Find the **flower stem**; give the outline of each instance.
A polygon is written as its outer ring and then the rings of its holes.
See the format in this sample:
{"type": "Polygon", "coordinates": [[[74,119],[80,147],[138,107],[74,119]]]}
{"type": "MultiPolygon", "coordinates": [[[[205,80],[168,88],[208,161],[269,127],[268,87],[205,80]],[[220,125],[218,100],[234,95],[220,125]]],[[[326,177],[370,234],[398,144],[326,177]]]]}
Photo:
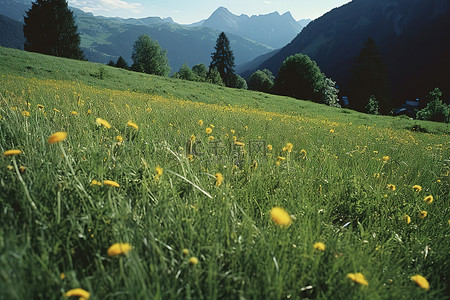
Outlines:
{"type": "Polygon", "coordinates": [[[15,157],[13,156],[12,158],[15,170],[19,179],[19,180],[22,184],[24,188],[25,192],[25,194],[33,209],[37,210],[37,206],[36,205],[32,199],[30,195],[27,187],[26,184],[23,179],[18,168],[15,157]]]}

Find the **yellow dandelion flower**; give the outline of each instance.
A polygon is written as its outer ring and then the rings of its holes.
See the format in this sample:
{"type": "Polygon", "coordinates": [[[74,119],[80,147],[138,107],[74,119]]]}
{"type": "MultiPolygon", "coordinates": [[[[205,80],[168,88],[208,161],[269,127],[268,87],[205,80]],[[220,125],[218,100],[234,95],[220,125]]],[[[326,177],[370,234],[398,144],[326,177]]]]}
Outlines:
{"type": "Polygon", "coordinates": [[[427,211],[421,211],[419,214],[419,218],[423,219],[423,218],[427,217],[428,214],[427,211]]]}
{"type": "Polygon", "coordinates": [[[119,136],[116,137],[117,142],[120,144],[123,142],[123,137],[119,135],[119,136]]]}
{"type": "Polygon", "coordinates": [[[426,197],[425,196],[424,201],[427,202],[429,204],[431,204],[432,203],[434,199],[432,195],[430,195],[426,197]]]}
{"type": "Polygon", "coordinates": [[[318,243],[314,243],[313,248],[316,250],[325,251],[326,246],[325,245],[325,244],[321,242],[316,242],[318,243]]]}
{"type": "Polygon", "coordinates": [[[100,118],[96,118],[96,123],[98,123],[98,124],[103,126],[109,129],[110,127],[111,129],[111,125],[105,120],[100,118]]]}
{"type": "Polygon", "coordinates": [[[216,127],[212,124],[208,125],[212,128],[214,128],[216,127]]]}
{"type": "Polygon", "coordinates": [[[235,134],[235,130],[233,129],[232,129],[229,131],[233,134],[235,134]]]}
{"type": "Polygon", "coordinates": [[[412,280],[420,287],[428,291],[430,286],[428,280],[422,276],[420,275],[415,275],[411,277],[411,281],[412,280]]]}
{"type": "Polygon", "coordinates": [[[303,155],[303,158],[306,158],[307,153],[306,150],[302,149],[300,152],[301,155],[303,155]]]}
{"type": "Polygon", "coordinates": [[[395,191],[396,190],[396,186],[392,184],[389,184],[388,183],[387,188],[393,191],[395,191]]]}
{"type": "Polygon", "coordinates": [[[199,262],[197,257],[191,257],[188,261],[189,264],[192,265],[197,265],[198,263],[199,262]]]}
{"type": "Polygon", "coordinates": [[[109,248],[107,251],[107,255],[111,257],[119,255],[126,255],[132,248],[130,244],[128,243],[116,243],[109,247],[109,248]]]}
{"type": "Polygon", "coordinates": [[[198,125],[203,126],[204,123],[203,120],[199,120],[198,123],[198,125]]]}
{"type": "Polygon", "coordinates": [[[24,166],[20,166],[19,169],[20,173],[24,173],[25,172],[27,168],[24,166]]]}
{"type": "Polygon", "coordinates": [[[187,157],[190,161],[193,161],[194,160],[194,156],[192,154],[188,154],[187,157]]]}
{"type": "Polygon", "coordinates": [[[365,277],[362,273],[349,273],[348,275],[347,273],[347,278],[348,278],[357,283],[363,285],[368,286],[368,282],[365,277]]]}
{"type": "Polygon", "coordinates": [[[94,179],[91,181],[91,186],[98,185],[96,186],[101,186],[102,184],[102,183],[94,179]]]}
{"type": "Polygon", "coordinates": [[[22,115],[25,117],[29,117],[30,115],[31,114],[27,111],[22,111],[22,115]]]}
{"type": "Polygon", "coordinates": [[[37,107],[42,110],[43,108],[44,110],[44,106],[39,104],[38,103],[37,107]]]}
{"type": "Polygon", "coordinates": [[[158,165],[155,169],[156,172],[158,177],[161,176],[162,176],[163,172],[163,168],[162,168],[159,166],[158,165]]]}
{"type": "Polygon", "coordinates": [[[13,149],[12,150],[8,150],[3,153],[4,156],[10,156],[22,154],[22,151],[21,150],[13,149]]]}
{"type": "Polygon", "coordinates": [[[78,113],[75,111],[71,111],[72,116],[73,115],[77,115],[78,113]]]}
{"type": "Polygon", "coordinates": [[[331,130],[328,132],[333,133],[336,131],[334,129],[329,129],[331,130]]]}
{"type": "Polygon", "coordinates": [[[422,191],[422,187],[419,185],[415,185],[412,187],[414,191],[418,192],[422,191]]]}
{"type": "Polygon", "coordinates": [[[267,147],[269,151],[272,151],[273,147],[270,143],[267,147]]]}
{"type": "Polygon", "coordinates": [[[138,130],[138,125],[130,121],[128,121],[127,124],[129,126],[137,130],[138,130]]]}
{"type": "Polygon", "coordinates": [[[117,182],[110,180],[105,180],[104,179],[103,184],[106,185],[114,187],[120,187],[120,186],[117,182]]]}
{"type": "Polygon", "coordinates": [[[383,156],[382,159],[383,162],[387,162],[390,158],[389,156],[383,156]]]}
{"type": "Polygon", "coordinates": [[[291,143],[287,143],[285,147],[286,149],[286,151],[291,152],[293,148],[293,144],[291,143]]]}
{"type": "Polygon", "coordinates": [[[60,275],[60,279],[62,280],[65,279],[66,275],[65,277],[65,273],[62,272],[60,275]]]}
{"type": "Polygon", "coordinates": [[[61,112],[57,109],[55,108],[52,110],[58,113],[59,113],[61,112]]]}
{"type": "Polygon", "coordinates": [[[241,142],[237,141],[235,141],[234,144],[240,147],[246,146],[245,145],[245,144],[241,142]]]}
{"type": "Polygon", "coordinates": [[[53,134],[48,138],[48,143],[51,144],[57,143],[63,141],[67,136],[67,132],[57,132],[53,134]]]}
{"type": "Polygon", "coordinates": [[[6,168],[8,169],[6,170],[13,171],[14,169],[14,167],[10,165],[9,164],[6,168]]]}
{"type": "Polygon", "coordinates": [[[208,126],[205,130],[205,131],[207,134],[211,134],[212,133],[212,129],[209,127],[208,126]]]}
{"type": "Polygon", "coordinates": [[[278,155],[278,160],[283,161],[287,158],[279,156],[278,155]]]}
{"type": "Polygon", "coordinates": [[[92,112],[90,109],[86,112],[86,115],[90,115],[92,112]]]}
{"type": "Polygon", "coordinates": [[[278,166],[282,163],[280,161],[276,161],[276,165],[278,166]]]}
{"type": "Polygon", "coordinates": [[[195,135],[191,135],[190,139],[193,143],[196,139],[195,135]]]}
{"type": "Polygon", "coordinates": [[[209,136],[208,139],[210,141],[214,141],[214,136],[209,136]]]}
{"type": "Polygon", "coordinates": [[[185,248],[185,249],[182,250],[183,257],[184,256],[188,256],[189,252],[189,250],[185,248]]]}
{"type": "Polygon", "coordinates": [[[403,217],[404,221],[408,224],[412,223],[411,222],[411,217],[409,215],[405,214],[403,217]]]}
{"type": "Polygon", "coordinates": [[[275,207],[270,210],[271,218],[276,224],[277,224],[281,226],[289,226],[292,222],[290,215],[282,208],[280,207],[275,207]]]}
{"type": "Polygon", "coordinates": [[[224,179],[222,174],[221,173],[217,173],[215,174],[216,182],[216,186],[220,186],[222,184],[223,180],[224,179]]]}
{"type": "Polygon", "coordinates": [[[69,297],[76,296],[81,297],[78,299],[88,299],[90,298],[90,294],[89,292],[85,290],[80,288],[75,288],[77,289],[72,289],[64,293],[64,297],[69,297]]]}

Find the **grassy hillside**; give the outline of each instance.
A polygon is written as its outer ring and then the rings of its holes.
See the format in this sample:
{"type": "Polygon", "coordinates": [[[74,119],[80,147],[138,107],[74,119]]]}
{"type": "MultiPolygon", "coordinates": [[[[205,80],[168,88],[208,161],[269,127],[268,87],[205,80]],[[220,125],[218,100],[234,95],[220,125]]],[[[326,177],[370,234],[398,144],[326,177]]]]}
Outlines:
{"type": "Polygon", "coordinates": [[[80,288],[89,291],[91,299],[284,299],[288,298],[351,299],[391,299],[402,298],[445,299],[449,292],[449,155],[450,140],[444,124],[371,116],[288,98],[134,73],[86,62],[80,62],[0,48],[0,151],[21,150],[22,154],[0,157],[0,299],[60,299],[69,289],[80,288]],[[115,243],[128,243],[132,249],[125,255],[109,256],[108,248],[115,243]],[[54,132],[67,132],[67,138],[51,145],[47,140],[54,132]],[[410,278],[422,274],[429,283],[429,290],[420,287],[410,278]],[[278,206],[288,212],[288,216],[271,216],[272,209],[278,206]],[[414,124],[432,133],[412,131],[414,124]],[[362,273],[366,281],[351,274],[362,273]],[[284,220],[289,226],[277,225],[284,220]]]}

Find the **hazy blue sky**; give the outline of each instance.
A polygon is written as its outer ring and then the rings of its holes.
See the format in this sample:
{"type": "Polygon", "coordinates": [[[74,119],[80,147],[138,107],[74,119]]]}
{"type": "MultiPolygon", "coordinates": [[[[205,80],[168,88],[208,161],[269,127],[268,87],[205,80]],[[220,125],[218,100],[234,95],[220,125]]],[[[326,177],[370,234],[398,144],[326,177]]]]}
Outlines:
{"type": "Polygon", "coordinates": [[[238,0],[217,1],[215,0],[114,0],[68,0],[69,5],[98,15],[109,16],[109,17],[116,16],[127,18],[131,17],[138,18],[151,16],[166,17],[172,17],[174,21],[183,24],[192,23],[209,17],[214,10],[221,6],[228,8],[231,12],[238,15],[242,14],[253,15],[265,14],[276,11],[282,14],[289,10],[296,20],[309,18],[314,19],[335,8],[351,1],[348,0],[238,0]]]}

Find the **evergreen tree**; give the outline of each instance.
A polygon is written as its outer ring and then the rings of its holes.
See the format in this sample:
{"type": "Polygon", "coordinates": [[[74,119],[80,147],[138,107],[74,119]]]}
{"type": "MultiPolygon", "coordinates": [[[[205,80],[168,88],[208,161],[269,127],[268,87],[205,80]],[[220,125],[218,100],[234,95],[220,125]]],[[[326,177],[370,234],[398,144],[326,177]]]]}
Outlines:
{"type": "Polygon", "coordinates": [[[32,7],[24,18],[24,26],[23,28],[25,40],[24,49],[31,52],[36,52],[56,56],[84,60],[82,51],[80,49],[80,39],[72,12],[69,8],[66,0],[38,0],[32,3],[32,7]]]}
{"type": "Polygon", "coordinates": [[[349,98],[351,107],[363,112],[371,95],[374,95],[378,101],[380,113],[387,114],[392,108],[390,104],[390,93],[387,72],[380,53],[373,39],[369,38],[364,44],[359,54],[355,59],[354,63],[351,69],[352,75],[349,84],[349,98]]]}
{"type": "Polygon", "coordinates": [[[163,50],[157,42],[152,40],[148,35],[145,34],[138,37],[138,39],[135,43],[133,48],[132,57],[133,63],[132,68],[134,71],[163,76],[169,76],[170,68],[167,56],[167,50],[163,50]]]}
{"type": "Polygon", "coordinates": [[[214,69],[210,69],[206,78],[206,82],[222,86],[226,85],[223,82],[219,72],[216,68],[212,68],[214,69]]]}
{"type": "Polygon", "coordinates": [[[420,120],[427,120],[439,122],[449,122],[450,112],[450,105],[446,105],[446,104],[442,102],[441,97],[442,97],[442,93],[439,88],[436,88],[432,91],[431,91],[427,97],[428,103],[426,107],[418,112],[416,117],[420,120]]]}
{"type": "Polygon", "coordinates": [[[115,62],[115,67],[124,69],[128,69],[129,68],[127,63],[125,59],[121,56],[119,56],[119,57],[116,63],[115,62]]]}
{"type": "Polygon", "coordinates": [[[192,67],[192,72],[193,70],[194,74],[198,76],[200,82],[201,81],[206,81],[208,73],[208,71],[205,65],[203,64],[199,64],[192,67]]]}
{"type": "Polygon", "coordinates": [[[233,52],[230,48],[230,43],[227,37],[223,31],[217,39],[214,53],[211,53],[212,60],[209,67],[209,70],[216,69],[219,73],[222,80],[226,86],[232,86],[234,79],[234,69],[233,69],[235,65],[234,60],[234,56],[233,52]]]}
{"type": "Polygon", "coordinates": [[[380,114],[379,113],[379,107],[378,102],[375,96],[373,95],[372,94],[369,98],[368,103],[365,108],[366,113],[376,115],[380,114]]]}

